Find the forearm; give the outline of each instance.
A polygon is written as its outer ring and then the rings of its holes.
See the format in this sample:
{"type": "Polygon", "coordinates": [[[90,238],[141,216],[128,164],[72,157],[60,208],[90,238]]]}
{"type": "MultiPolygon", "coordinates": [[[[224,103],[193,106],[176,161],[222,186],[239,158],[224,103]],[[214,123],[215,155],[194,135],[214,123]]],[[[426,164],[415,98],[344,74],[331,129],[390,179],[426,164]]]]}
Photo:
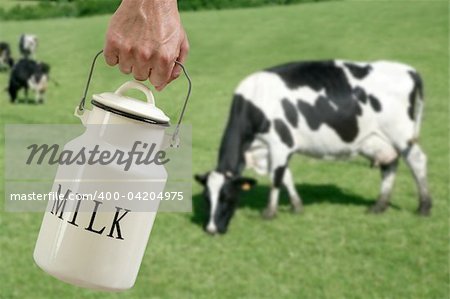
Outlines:
{"type": "Polygon", "coordinates": [[[178,13],[177,0],[122,0],[120,6],[124,6],[136,9],[140,9],[144,12],[159,12],[164,15],[165,14],[169,14],[174,12],[178,13]]]}

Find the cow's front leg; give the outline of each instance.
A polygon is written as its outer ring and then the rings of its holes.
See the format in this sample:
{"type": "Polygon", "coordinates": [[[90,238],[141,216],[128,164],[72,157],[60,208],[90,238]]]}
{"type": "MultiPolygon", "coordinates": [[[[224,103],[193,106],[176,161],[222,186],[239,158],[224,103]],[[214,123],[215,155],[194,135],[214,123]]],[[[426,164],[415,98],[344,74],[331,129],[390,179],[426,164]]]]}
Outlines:
{"type": "Polygon", "coordinates": [[[269,200],[267,207],[264,209],[263,214],[263,218],[268,219],[272,219],[276,216],[278,204],[279,194],[279,188],[272,187],[270,191],[269,200]]]}
{"type": "Polygon", "coordinates": [[[10,101],[11,103],[15,103],[15,102],[17,98],[18,91],[18,87],[16,85],[12,84],[10,84],[8,88],[8,92],[10,96],[10,101]]]}
{"type": "Polygon", "coordinates": [[[270,175],[272,183],[271,189],[270,191],[269,200],[268,204],[266,208],[263,212],[263,217],[266,219],[271,219],[275,217],[277,212],[279,197],[280,188],[282,184],[284,175],[286,169],[286,165],[280,165],[271,170],[270,175]]]}
{"type": "Polygon", "coordinates": [[[301,198],[297,192],[293,178],[292,174],[289,168],[286,168],[284,174],[283,179],[283,183],[287,190],[289,194],[292,211],[295,213],[299,213],[302,212],[303,208],[303,204],[301,198]]]}

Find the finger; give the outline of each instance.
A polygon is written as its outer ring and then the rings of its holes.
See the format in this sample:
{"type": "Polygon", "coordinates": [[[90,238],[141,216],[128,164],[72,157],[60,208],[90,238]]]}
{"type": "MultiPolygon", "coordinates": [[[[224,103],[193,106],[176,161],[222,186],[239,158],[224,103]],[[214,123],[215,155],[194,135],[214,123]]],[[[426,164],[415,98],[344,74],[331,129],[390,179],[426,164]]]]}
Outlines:
{"type": "Polygon", "coordinates": [[[174,61],[175,59],[168,55],[164,52],[160,52],[151,63],[153,67],[151,74],[149,79],[153,86],[157,87],[157,90],[161,90],[167,83],[170,77],[172,70],[174,66],[174,61]]]}
{"type": "Polygon", "coordinates": [[[107,38],[107,40],[104,49],[104,56],[105,60],[108,65],[113,66],[117,64],[119,60],[118,53],[119,52],[117,48],[116,46],[115,48],[115,42],[111,39],[107,38]]]}
{"type": "Polygon", "coordinates": [[[151,51],[145,49],[141,49],[136,53],[133,65],[133,74],[135,79],[139,81],[144,81],[148,79],[149,78],[150,70],[151,67],[150,64],[151,51]]]}
{"type": "Polygon", "coordinates": [[[154,88],[158,91],[161,91],[166,87],[168,83],[165,83],[161,85],[154,88]]]}
{"type": "Polygon", "coordinates": [[[149,77],[150,72],[150,68],[138,63],[135,63],[132,68],[133,75],[136,80],[140,81],[144,81],[148,79],[149,77]]]}
{"type": "Polygon", "coordinates": [[[129,74],[132,73],[132,66],[129,64],[122,63],[119,59],[119,68],[121,72],[125,74],[129,74]]]}
{"type": "Polygon", "coordinates": [[[125,54],[119,54],[119,68],[122,73],[126,74],[130,74],[132,71],[132,60],[130,56],[125,54]]]}
{"type": "Polygon", "coordinates": [[[118,63],[119,59],[117,55],[109,52],[108,53],[104,51],[104,57],[107,64],[111,66],[114,66],[118,63]]]}
{"type": "MultiPolygon", "coordinates": [[[[186,35],[185,34],[185,38],[182,43],[180,47],[180,52],[178,57],[177,60],[179,62],[182,64],[185,62],[188,55],[189,49],[189,43],[186,35]]],[[[174,80],[180,76],[182,70],[180,66],[177,64],[176,64],[172,71],[172,73],[170,79],[168,83],[169,83],[174,80]]]]}

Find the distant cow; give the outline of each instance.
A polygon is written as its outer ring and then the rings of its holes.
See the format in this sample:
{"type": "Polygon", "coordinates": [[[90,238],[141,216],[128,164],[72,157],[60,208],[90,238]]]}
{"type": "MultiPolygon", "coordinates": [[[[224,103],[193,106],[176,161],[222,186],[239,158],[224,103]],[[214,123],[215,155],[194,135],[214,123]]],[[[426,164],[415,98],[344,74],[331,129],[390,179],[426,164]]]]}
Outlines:
{"type": "Polygon", "coordinates": [[[23,58],[33,58],[38,44],[38,39],[36,35],[28,34],[22,34],[19,41],[19,49],[21,54],[23,58]]]}
{"type": "Polygon", "coordinates": [[[16,102],[18,91],[24,87],[26,99],[28,96],[28,90],[30,89],[35,92],[35,101],[40,103],[44,103],[44,95],[47,89],[49,78],[49,74],[50,68],[48,64],[41,62],[37,62],[33,60],[24,58],[20,60],[14,67],[11,73],[9,83],[8,90],[10,97],[12,103],[16,102]]]}
{"type": "Polygon", "coordinates": [[[0,42],[0,70],[4,70],[8,68],[12,68],[14,63],[14,61],[11,55],[11,52],[9,44],[5,42],[0,42]]]}
{"type": "Polygon", "coordinates": [[[268,205],[263,215],[269,219],[276,214],[280,189],[283,184],[287,189],[294,212],[302,210],[302,201],[295,188],[292,174],[288,167],[289,159],[294,152],[320,158],[330,158],[335,159],[360,155],[365,156],[381,169],[382,180],[379,198],[370,211],[378,213],[387,209],[400,155],[412,171],[419,190],[419,205],[418,212],[422,215],[429,215],[431,202],[427,184],[427,158],[417,142],[423,109],[423,86],[419,74],[410,66],[394,62],[380,61],[369,63],[361,63],[335,60],[329,61],[289,63],[252,74],[241,82],[235,92],[228,122],[222,140],[216,169],[203,175],[196,175],[196,180],[203,185],[209,213],[205,229],[210,233],[224,233],[237,206],[239,191],[255,185],[255,180],[241,177],[244,166],[250,167],[261,174],[269,174],[272,182],[268,205]]]}

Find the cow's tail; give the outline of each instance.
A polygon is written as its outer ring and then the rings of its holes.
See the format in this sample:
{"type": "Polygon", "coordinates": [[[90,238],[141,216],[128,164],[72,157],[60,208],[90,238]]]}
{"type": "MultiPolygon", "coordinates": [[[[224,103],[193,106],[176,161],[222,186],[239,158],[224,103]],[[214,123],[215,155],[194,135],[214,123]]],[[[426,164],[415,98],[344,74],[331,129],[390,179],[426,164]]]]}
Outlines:
{"type": "Polygon", "coordinates": [[[414,83],[413,89],[411,94],[410,103],[410,107],[413,117],[414,124],[414,128],[413,137],[411,141],[412,143],[417,142],[419,137],[422,120],[423,115],[424,103],[424,93],[423,82],[421,76],[416,72],[410,72],[413,79],[414,83]]]}

